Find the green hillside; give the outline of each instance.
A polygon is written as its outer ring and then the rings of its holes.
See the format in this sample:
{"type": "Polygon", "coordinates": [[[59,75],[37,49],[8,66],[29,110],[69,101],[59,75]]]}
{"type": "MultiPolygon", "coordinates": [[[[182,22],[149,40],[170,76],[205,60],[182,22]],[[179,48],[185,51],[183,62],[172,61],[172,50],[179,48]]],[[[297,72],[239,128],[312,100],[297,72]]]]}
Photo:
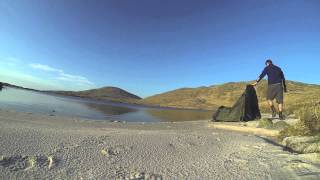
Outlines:
{"type": "MultiPolygon", "coordinates": [[[[240,96],[244,92],[246,85],[251,82],[232,82],[229,83],[207,87],[191,88],[185,88],[179,89],[164,93],[148,97],[140,101],[140,103],[152,105],[166,106],[170,107],[213,110],[222,105],[227,106],[232,106],[233,104],[240,96]]],[[[315,85],[302,83],[291,81],[287,81],[288,93],[285,94],[285,106],[291,111],[299,107],[303,104],[314,101],[320,101],[320,85],[315,85]]],[[[258,96],[261,109],[265,111],[267,106],[266,105],[265,97],[267,86],[267,81],[263,81],[256,87],[258,96]]]]}

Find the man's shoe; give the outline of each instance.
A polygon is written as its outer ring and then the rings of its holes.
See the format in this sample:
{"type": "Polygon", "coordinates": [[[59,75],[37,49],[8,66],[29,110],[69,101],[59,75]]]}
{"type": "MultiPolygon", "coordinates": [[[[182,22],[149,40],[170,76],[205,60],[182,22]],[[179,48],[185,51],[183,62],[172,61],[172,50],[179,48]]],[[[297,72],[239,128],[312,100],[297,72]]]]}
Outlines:
{"type": "Polygon", "coordinates": [[[285,120],[285,118],[283,114],[282,113],[281,111],[279,114],[279,119],[281,120],[285,120]]]}
{"type": "Polygon", "coordinates": [[[276,110],[274,106],[271,106],[272,116],[272,118],[275,118],[276,116],[276,110]]]}

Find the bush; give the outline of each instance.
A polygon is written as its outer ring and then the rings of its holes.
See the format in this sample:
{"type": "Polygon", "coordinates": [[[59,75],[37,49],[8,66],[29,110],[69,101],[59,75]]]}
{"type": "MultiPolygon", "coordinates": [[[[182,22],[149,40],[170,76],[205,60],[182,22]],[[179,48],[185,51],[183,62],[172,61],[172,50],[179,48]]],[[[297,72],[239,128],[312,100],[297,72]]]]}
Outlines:
{"type": "Polygon", "coordinates": [[[313,135],[320,132],[320,104],[318,103],[310,106],[307,106],[303,108],[299,111],[298,110],[297,115],[300,119],[301,126],[304,126],[306,129],[308,134],[313,135]]]}
{"type": "Polygon", "coordinates": [[[289,126],[280,132],[280,136],[279,137],[282,141],[285,137],[296,136],[312,136],[320,134],[320,103],[314,103],[312,104],[306,105],[299,110],[295,111],[296,115],[296,116],[300,118],[300,120],[297,124],[293,126],[289,126]]]}

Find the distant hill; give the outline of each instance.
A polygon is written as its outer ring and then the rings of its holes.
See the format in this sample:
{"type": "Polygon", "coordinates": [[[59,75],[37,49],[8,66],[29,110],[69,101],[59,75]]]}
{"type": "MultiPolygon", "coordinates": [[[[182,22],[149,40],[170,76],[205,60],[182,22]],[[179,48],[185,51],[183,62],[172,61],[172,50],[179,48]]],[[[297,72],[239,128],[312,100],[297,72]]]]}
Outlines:
{"type": "Polygon", "coordinates": [[[115,87],[104,87],[102,88],[89,90],[83,91],[50,91],[48,92],[59,94],[68,96],[81,97],[94,99],[101,100],[107,100],[117,102],[119,102],[134,103],[142,98],[126,91],[122,89],[115,87]]]}
{"type": "Polygon", "coordinates": [[[106,100],[116,102],[131,103],[135,103],[141,99],[139,96],[135,95],[124,90],[116,87],[105,87],[97,89],[93,89],[84,91],[42,91],[38,90],[15,85],[3,82],[0,82],[0,85],[15,88],[22,89],[30,91],[34,91],[48,93],[58,94],[68,96],[80,97],[93,99],[100,100],[106,100]]]}
{"type": "Polygon", "coordinates": [[[4,87],[9,87],[21,89],[32,91],[36,91],[39,92],[40,90],[33,89],[20,86],[15,85],[8,83],[4,82],[0,82],[0,86],[3,88],[4,87]]]}
{"type": "MultiPolygon", "coordinates": [[[[191,88],[183,88],[152,96],[144,99],[140,101],[140,103],[150,105],[156,105],[168,107],[186,108],[195,109],[202,109],[213,110],[217,108],[222,105],[227,106],[232,106],[233,104],[240,96],[244,92],[246,85],[251,82],[233,82],[229,83],[207,87],[191,88]]],[[[291,81],[287,81],[288,92],[285,96],[285,105],[292,108],[301,105],[301,103],[315,101],[320,101],[320,85],[314,85],[291,81]]],[[[257,87],[257,93],[259,100],[260,107],[264,111],[267,107],[265,99],[265,96],[267,88],[267,83],[264,79],[257,87]]]]}
{"type": "Polygon", "coordinates": [[[21,89],[25,90],[41,92],[48,93],[58,94],[68,96],[78,97],[94,99],[99,100],[106,100],[115,102],[132,103],[138,103],[136,102],[142,99],[140,97],[126,91],[122,89],[115,87],[105,87],[97,89],[93,89],[84,91],[43,91],[30,88],[27,88],[3,82],[0,82],[1,87],[4,86],[21,89]]]}

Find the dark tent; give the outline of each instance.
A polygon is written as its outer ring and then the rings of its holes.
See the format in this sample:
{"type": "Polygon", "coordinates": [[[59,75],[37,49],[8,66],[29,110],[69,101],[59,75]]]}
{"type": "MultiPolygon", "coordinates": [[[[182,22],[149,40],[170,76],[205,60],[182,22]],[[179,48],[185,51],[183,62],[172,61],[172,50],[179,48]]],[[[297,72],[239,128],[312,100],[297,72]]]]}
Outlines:
{"type": "Polygon", "coordinates": [[[252,85],[247,85],[246,90],[232,107],[228,107],[222,106],[217,110],[213,116],[213,121],[223,121],[230,122],[235,121],[233,122],[242,121],[248,121],[258,119],[262,118],[261,117],[260,111],[259,109],[258,100],[255,89],[252,85]]]}

